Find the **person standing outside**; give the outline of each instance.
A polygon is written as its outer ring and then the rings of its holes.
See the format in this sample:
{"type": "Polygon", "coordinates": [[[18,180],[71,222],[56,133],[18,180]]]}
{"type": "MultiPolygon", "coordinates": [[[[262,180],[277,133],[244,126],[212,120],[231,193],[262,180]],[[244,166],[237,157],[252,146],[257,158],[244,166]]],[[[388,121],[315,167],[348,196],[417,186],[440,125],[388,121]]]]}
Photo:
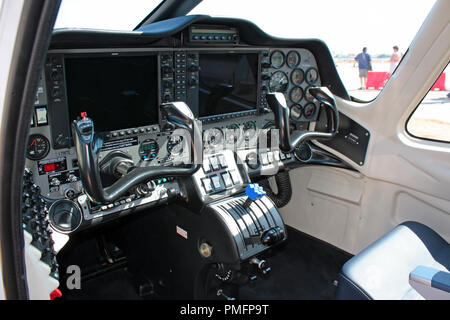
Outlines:
{"type": "Polygon", "coordinates": [[[362,50],[362,52],[358,54],[355,58],[356,61],[358,61],[359,73],[360,81],[361,85],[360,90],[362,90],[366,87],[367,81],[368,71],[372,69],[371,66],[371,58],[369,54],[367,53],[367,49],[365,46],[362,50]]]}
{"type": "Polygon", "coordinates": [[[390,69],[389,73],[392,74],[396,68],[399,63],[401,59],[401,57],[399,53],[398,52],[399,49],[398,46],[394,46],[393,48],[394,52],[391,57],[389,61],[390,61],[390,69]]]}

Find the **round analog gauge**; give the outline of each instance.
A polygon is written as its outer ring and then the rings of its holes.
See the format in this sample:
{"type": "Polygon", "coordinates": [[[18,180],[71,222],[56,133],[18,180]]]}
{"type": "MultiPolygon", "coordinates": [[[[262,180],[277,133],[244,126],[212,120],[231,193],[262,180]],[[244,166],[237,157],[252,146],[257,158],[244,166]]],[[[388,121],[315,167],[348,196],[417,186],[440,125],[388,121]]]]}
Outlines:
{"type": "Polygon", "coordinates": [[[307,70],[306,75],[306,81],[310,84],[315,84],[315,83],[318,79],[318,72],[315,68],[311,68],[307,70]]]}
{"type": "Polygon", "coordinates": [[[290,51],[287,56],[287,65],[291,68],[295,68],[299,65],[300,61],[300,56],[298,52],[294,51],[290,51]]]}
{"type": "Polygon", "coordinates": [[[292,120],[297,121],[301,118],[303,113],[303,109],[302,106],[298,105],[293,105],[290,110],[290,115],[292,120]]]}
{"type": "Polygon", "coordinates": [[[295,87],[291,90],[290,94],[290,98],[293,103],[298,103],[302,100],[303,96],[303,92],[302,88],[299,87],[295,87]]]}
{"type": "Polygon", "coordinates": [[[304,73],[302,69],[296,69],[292,71],[291,76],[291,82],[296,86],[300,86],[301,84],[304,80],[304,73]]]}
{"type": "Polygon", "coordinates": [[[305,96],[306,100],[311,102],[315,102],[316,100],[312,94],[311,94],[309,90],[311,88],[309,87],[305,89],[305,96]]]}
{"type": "Polygon", "coordinates": [[[279,71],[274,73],[271,77],[270,81],[269,86],[271,92],[282,92],[282,93],[286,92],[286,91],[288,87],[288,79],[285,73],[280,71],[279,71]]]}
{"type": "Polygon", "coordinates": [[[316,107],[315,104],[311,103],[308,103],[304,108],[304,115],[306,119],[311,120],[313,117],[316,111],[316,107]]]}
{"type": "Polygon", "coordinates": [[[227,125],[225,134],[227,143],[234,143],[238,141],[240,137],[241,133],[239,125],[235,124],[227,125]]]}
{"type": "Polygon", "coordinates": [[[205,139],[207,144],[211,146],[218,146],[223,140],[223,133],[221,129],[217,128],[211,128],[213,129],[206,130],[205,133],[205,139]]]}
{"type": "Polygon", "coordinates": [[[271,65],[272,67],[277,69],[281,68],[284,64],[285,60],[284,54],[280,51],[274,51],[271,56],[270,59],[271,65]]]}
{"type": "Polygon", "coordinates": [[[183,151],[183,140],[184,140],[183,136],[179,136],[175,135],[170,137],[167,143],[167,150],[170,155],[180,155],[183,151]]]}
{"type": "Polygon", "coordinates": [[[141,143],[141,144],[139,148],[139,155],[143,161],[151,161],[155,158],[156,158],[159,152],[159,146],[156,140],[152,139],[148,139],[141,143]]]}
{"type": "Polygon", "coordinates": [[[26,157],[31,160],[36,160],[34,161],[40,160],[46,157],[48,154],[50,150],[50,143],[48,139],[44,136],[39,134],[34,134],[29,136],[28,141],[26,152],[26,157]]]}
{"type": "Polygon", "coordinates": [[[252,121],[249,121],[245,123],[244,126],[243,131],[244,129],[244,136],[246,140],[250,140],[251,138],[255,136],[256,132],[256,123],[252,121]]]}

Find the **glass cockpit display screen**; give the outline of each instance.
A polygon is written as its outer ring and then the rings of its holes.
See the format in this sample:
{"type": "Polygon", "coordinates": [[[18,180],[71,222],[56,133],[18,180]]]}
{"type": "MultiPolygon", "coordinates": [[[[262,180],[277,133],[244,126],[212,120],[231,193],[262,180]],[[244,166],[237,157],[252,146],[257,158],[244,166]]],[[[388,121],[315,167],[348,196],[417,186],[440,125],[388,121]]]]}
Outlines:
{"type": "Polygon", "coordinates": [[[88,117],[94,120],[95,132],[101,132],[118,130],[156,124],[158,123],[157,66],[156,56],[131,57],[67,58],[65,62],[67,93],[70,121],[76,120],[82,112],[87,112],[88,117]]]}
{"type": "Polygon", "coordinates": [[[244,54],[200,54],[200,58],[199,113],[199,117],[203,117],[244,111],[257,110],[258,81],[258,54],[254,53],[246,53],[244,54]]]}

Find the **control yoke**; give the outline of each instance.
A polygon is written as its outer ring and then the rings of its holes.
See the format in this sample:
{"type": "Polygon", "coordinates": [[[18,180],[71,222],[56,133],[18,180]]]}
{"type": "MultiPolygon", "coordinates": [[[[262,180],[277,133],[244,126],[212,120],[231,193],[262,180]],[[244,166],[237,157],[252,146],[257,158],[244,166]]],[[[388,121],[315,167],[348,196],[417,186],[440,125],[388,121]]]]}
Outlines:
{"type": "Polygon", "coordinates": [[[109,187],[103,188],[101,180],[100,171],[98,160],[98,153],[102,142],[100,138],[96,138],[94,133],[94,124],[92,120],[86,117],[78,121],[74,121],[72,125],[73,135],[78,158],[81,179],[86,193],[90,200],[97,203],[108,203],[113,202],[128,192],[132,187],[152,179],[164,177],[177,176],[190,176],[200,168],[199,153],[196,149],[194,141],[201,144],[201,131],[189,107],[183,102],[173,102],[161,105],[161,113],[175,128],[188,130],[190,138],[190,145],[192,164],[184,167],[163,167],[159,166],[147,167],[136,167],[122,177],[109,187]]]}
{"type": "Polygon", "coordinates": [[[339,115],[334,98],[332,96],[331,92],[325,87],[314,87],[308,89],[312,96],[320,102],[320,106],[326,107],[328,132],[315,132],[311,131],[301,132],[290,132],[290,110],[287,105],[286,99],[283,93],[269,93],[266,97],[269,105],[275,116],[275,124],[280,133],[280,149],[284,152],[291,152],[304,142],[309,140],[332,139],[337,133],[339,126],[339,115]]]}

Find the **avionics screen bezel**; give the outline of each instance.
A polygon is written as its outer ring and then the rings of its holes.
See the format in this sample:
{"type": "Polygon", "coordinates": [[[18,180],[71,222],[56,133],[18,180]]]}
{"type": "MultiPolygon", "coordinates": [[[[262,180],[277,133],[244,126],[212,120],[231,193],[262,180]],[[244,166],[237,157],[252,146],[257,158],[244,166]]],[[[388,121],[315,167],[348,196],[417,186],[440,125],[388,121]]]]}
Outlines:
{"type": "MultiPolygon", "coordinates": [[[[242,50],[230,50],[222,49],[214,50],[208,49],[210,50],[199,50],[199,64],[201,67],[202,56],[207,55],[227,56],[230,55],[255,55],[256,59],[257,66],[256,71],[256,79],[255,84],[256,88],[256,102],[254,108],[250,110],[246,110],[231,112],[223,113],[216,113],[208,115],[201,115],[200,112],[201,105],[200,100],[200,83],[199,88],[198,96],[199,94],[198,111],[198,119],[202,120],[209,119],[219,116],[223,116],[235,114],[260,114],[261,92],[261,50],[250,50],[246,49],[242,50]]],[[[199,76],[199,83],[201,80],[201,70],[199,76]]]]}
{"type": "MultiPolygon", "coordinates": [[[[155,94],[153,101],[155,105],[155,115],[153,123],[141,123],[137,125],[129,126],[124,125],[119,128],[114,127],[106,128],[100,128],[103,130],[96,130],[96,132],[102,132],[104,133],[116,131],[123,131],[127,129],[138,128],[144,126],[148,126],[159,125],[161,120],[161,116],[159,108],[161,96],[160,95],[159,71],[160,65],[158,57],[158,52],[154,51],[148,51],[136,52],[129,51],[125,52],[109,52],[87,53],[76,53],[64,54],[64,75],[66,91],[67,118],[69,123],[75,119],[71,119],[71,107],[69,99],[70,81],[68,75],[67,64],[69,60],[76,59],[112,59],[143,58],[147,57],[153,59],[154,74],[152,75],[155,94]]],[[[86,110],[88,114],[89,118],[89,110],[86,110]]],[[[149,83],[149,89],[152,84],[149,83]]],[[[125,108],[123,112],[127,111],[125,108]]]]}

